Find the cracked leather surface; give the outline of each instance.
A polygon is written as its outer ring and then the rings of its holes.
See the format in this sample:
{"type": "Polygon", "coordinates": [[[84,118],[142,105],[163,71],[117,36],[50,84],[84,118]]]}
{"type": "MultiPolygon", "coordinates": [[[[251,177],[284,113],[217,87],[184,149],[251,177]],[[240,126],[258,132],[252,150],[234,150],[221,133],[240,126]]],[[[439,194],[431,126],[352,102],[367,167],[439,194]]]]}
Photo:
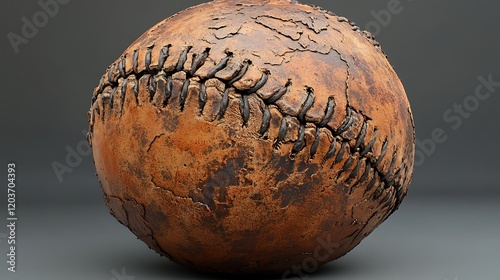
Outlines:
{"type": "Polygon", "coordinates": [[[250,0],[242,1],[220,0],[196,6],[162,21],[139,38],[108,68],[94,94],[91,105],[89,140],[93,148],[95,164],[110,212],[151,248],[178,263],[201,270],[234,273],[280,273],[299,263],[318,246],[317,238],[329,238],[339,246],[321,265],[346,254],[397,209],[407,192],[412,177],[414,148],[414,130],[411,112],[402,84],[375,39],[344,18],[318,8],[283,0],[265,1],[250,0]]]}

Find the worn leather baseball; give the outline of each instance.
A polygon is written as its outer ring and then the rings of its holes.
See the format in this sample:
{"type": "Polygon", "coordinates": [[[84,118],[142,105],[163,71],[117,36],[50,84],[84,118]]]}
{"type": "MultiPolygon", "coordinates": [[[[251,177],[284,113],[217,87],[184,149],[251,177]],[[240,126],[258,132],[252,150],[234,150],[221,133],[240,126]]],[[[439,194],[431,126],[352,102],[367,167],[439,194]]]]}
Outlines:
{"type": "Polygon", "coordinates": [[[151,248],[175,262],[203,272],[290,274],[293,266],[308,272],[347,253],[397,209],[407,192],[412,176],[414,153],[414,129],[411,111],[402,83],[374,38],[344,18],[318,8],[288,0],[218,0],[190,8],[159,23],[134,42],[108,69],[94,93],[91,106],[89,140],[92,146],[97,175],[102,185],[106,203],[113,215],[151,248]]]}

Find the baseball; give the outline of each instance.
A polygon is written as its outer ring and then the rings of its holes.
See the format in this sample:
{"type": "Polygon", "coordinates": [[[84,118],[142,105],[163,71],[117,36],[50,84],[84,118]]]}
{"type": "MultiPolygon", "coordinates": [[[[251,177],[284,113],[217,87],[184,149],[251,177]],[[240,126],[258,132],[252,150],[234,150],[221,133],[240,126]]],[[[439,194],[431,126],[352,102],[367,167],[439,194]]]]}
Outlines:
{"type": "Polygon", "coordinates": [[[396,210],[407,193],[413,170],[415,133],[410,105],[401,82],[380,46],[370,34],[345,18],[319,8],[289,0],[215,0],[185,10],[162,21],[141,36],[108,68],[94,92],[89,113],[89,141],[92,147],[96,170],[110,213],[153,250],[179,264],[200,271],[222,273],[292,275],[299,271],[309,272],[348,253],[396,210]]]}

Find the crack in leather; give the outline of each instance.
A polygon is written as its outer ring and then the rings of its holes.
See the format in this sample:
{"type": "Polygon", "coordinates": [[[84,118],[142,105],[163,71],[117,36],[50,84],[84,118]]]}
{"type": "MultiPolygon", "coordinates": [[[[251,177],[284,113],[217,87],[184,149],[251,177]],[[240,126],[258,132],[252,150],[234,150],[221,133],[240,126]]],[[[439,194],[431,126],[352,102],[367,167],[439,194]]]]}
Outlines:
{"type": "Polygon", "coordinates": [[[193,197],[189,196],[181,196],[177,194],[173,191],[164,187],[157,185],[154,181],[154,177],[151,177],[151,182],[155,188],[168,193],[172,195],[174,197],[183,200],[187,200],[191,202],[195,205],[200,205],[206,208],[207,210],[212,211],[214,211],[208,205],[199,201],[195,201],[195,200],[193,197]]]}
{"type": "Polygon", "coordinates": [[[121,223],[123,222],[116,216],[114,207],[109,203],[110,199],[115,199],[120,202],[120,206],[126,216],[127,224],[125,226],[133,233],[139,237],[145,237],[140,234],[133,231],[130,225],[131,225],[130,220],[130,216],[124,204],[127,202],[137,205],[135,206],[140,206],[142,210],[142,214],[140,216],[142,219],[142,221],[135,221],[136,223],[138,222],[146,227],[148,230],[146,237],[150,237],[153,243],[154,248],[149,248],[151,249],[159,251],[160,255],[165,256],[170,259],[173,259],[173,257],[161,247],[155,237],[151,228],[148,224],[146,217],[146,208],[143,204],[139,203],[134,199],[127,199],[116,196],[104,194],[107,204],[111,214],[121,223]]]}

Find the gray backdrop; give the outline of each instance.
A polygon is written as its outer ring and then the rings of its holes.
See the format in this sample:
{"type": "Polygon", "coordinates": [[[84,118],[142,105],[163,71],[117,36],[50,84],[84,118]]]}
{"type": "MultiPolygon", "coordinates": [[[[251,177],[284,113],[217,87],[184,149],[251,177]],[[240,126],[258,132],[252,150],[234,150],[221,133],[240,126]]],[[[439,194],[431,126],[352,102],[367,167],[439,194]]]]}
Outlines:
{"type": "MultiPolygon", "coordinates": [[[[348,256],[325,267],[310,277],[319,279],[500,279],[500,270],[497,265],[500,255],[499,127],[500,119],[496,114],[500,104],[500,69],[499,2],[488,0],[464,1],[383,0],[363,1],[305,1],[347,17],[375,34],[403,82],[411,103],[419,142],[415,174],[409,195],[401,209],[348,256]],[[477,87],[489,79],[495,82],[476,91],[477,87]],[[446,136],[433,139],[433,134],[439,131],[446,136]],[[387,6],[399,3],[397,12],[387,6]]],[[[207,276],[187,272],[153,253],[110,216],[104,207],[91,156],[86,153],[82,131],[87,128],[87,114],[93,89],[108,65],[114,61],[130,43],[150,27],[166,17],[187,7],[204,2],[200,0],[168,1],[96,1],[59,0],[58,8],[44,18],[38,1],[5,1],[0,13],[0,48],[2,98],[0,114],[2,119],[0,144],[2,176],[7,177],[7,163],[13,161],[17,163],[18,273],[7,273],[7,265],[0,265],[0,279],[119,279],[123,268],[137,279],[201,279],[207,276]],[[57,176],[52,167],[59,163],[68,166],[72,172],[57,176]],[[24,19],[38,23],[36,30],[23,30],[24,19]],[[71,167],[66,161],[69,150],[80,151],[80,159],[72,157],[71,167]]],[[[7,252],[6,229],[0,230],[0,250],[3,257],[7,252]]],[[[0,212],[6,218],[7,195],[1,195],[0,212]]]]}

